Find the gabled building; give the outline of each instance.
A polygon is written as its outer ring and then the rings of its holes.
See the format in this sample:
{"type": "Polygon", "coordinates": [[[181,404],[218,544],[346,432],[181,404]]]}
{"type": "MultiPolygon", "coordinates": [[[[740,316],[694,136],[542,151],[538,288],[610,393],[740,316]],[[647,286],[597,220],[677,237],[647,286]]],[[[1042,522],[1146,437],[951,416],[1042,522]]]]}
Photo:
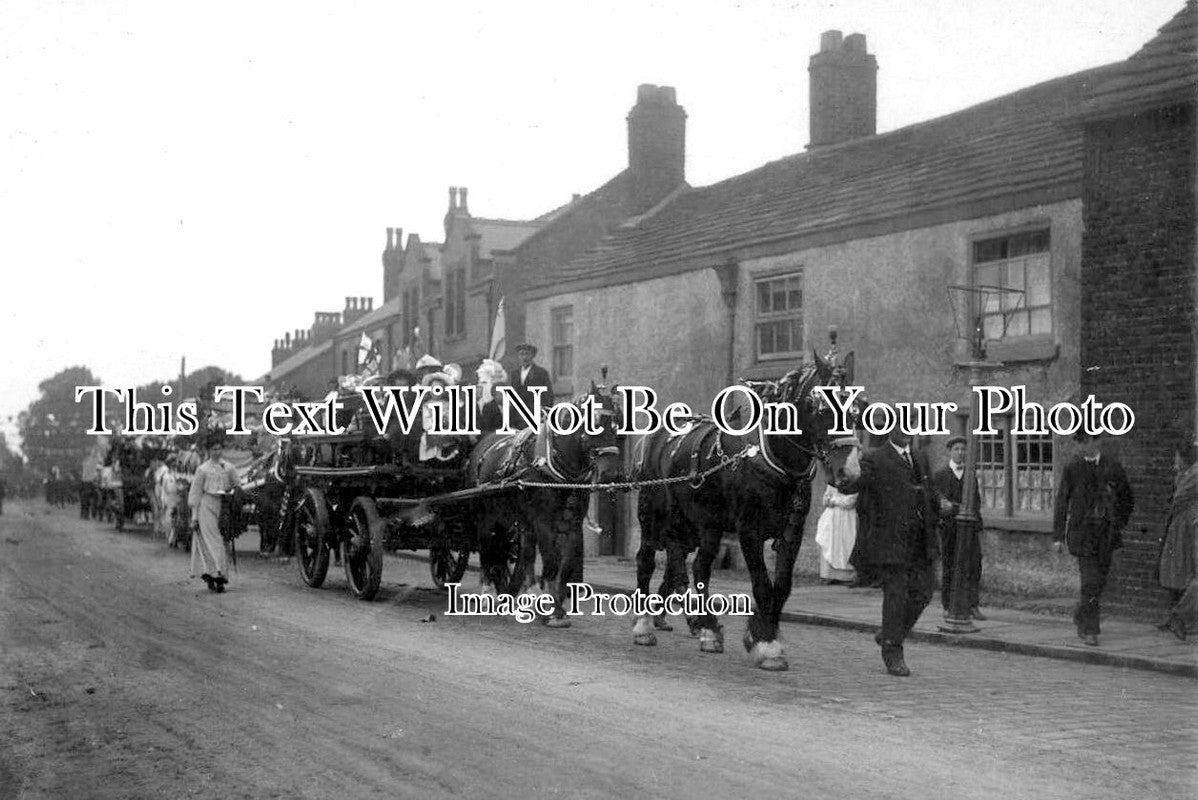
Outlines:
{"type": "MultiPolygon", "coordinates": [[[[810,62],[811,119],[807,150],[705,188],[684,190],[639,219],[631,220],[586,252],[530,281],[525,295],[527,336],[552,341],[557,315],[569,314],[573,378],[583,380],[606,362],[620,383],[652,385],[665,401],[683,401],[704,412],[718,389],[741,378],[776,378],[828,344],[828,327],[837,325],[841,349],[856,352],[856,378],[876,401],[895,402],[953,401],[961,412],[949,425],[963,431],[969,403],[969,332],[980,315],[989,359],[1002,364],[984,376],[992,385],[1027,386],[1027,397],[1044,405],[1081,400],[1093,384],[1082,379],[1083,341],[1097,323],[1084,299],[1096,288],[1083,273],[1083,230],[1092,230],[1082,199],[1087,195],[1087,138],[1073,116],[1095,104],[1098,89],[1128,71],[1123,63],[1058,78],[931,121],[875,134],[876,64],[863,36],[829,31],[810,62]]],[[[980,445],[983,514],[990,529],[1034,535],[1050,533],[1055,478],[1070,452],[1070,443],[1058,437],[1015,435],[1008,416],[980,445]]],[[[1193,150],[1157,148],[1162,170],[1174,170],[1176,186],[1189,185],[1190,203],[1170,201],[1179,225],[1189,224],[1189,262],[1178,244],[1178,261],[1193,271],[1193,150]]],[[[1163,224],[1158,215],[1149,213],[1139,224],[1148,232],[1163,224]]],[[[1193,386],[1192,363],[1177,379],[1193,386]]],[[[638,546],[632,518],[627,552],[638,546]]],[[[1192,309],[1193,288],[1178,295],[1192,309]]],[[[1170,128],[1175,146],[1186,133],[1170,128]]],[[[1147,141],[1140,131],[1127,140],[1147,141]]]]}
{"type": "MultiPolygon", "coordinates": [[[[446,362],[457,362],[469,374],[489,352],[499,301],[504,302],[504,336],[509,370],[515,367],[514,346],[524,340],[524,291],[546,273],[591,247],[618,225],[649,210],[685,187],[685,111],[677,102],[674,88],[646,84],[638,87],[637,101],[628,114],[629,166],[600,187],[534,219],[525,221],[475,217],[469,211],[467,187],[451,187],[444,222],[445,240],[435,257],[421,253],[419,240],[410,235],[403,246],[401,229],[390,229],[384,255],[384,308],[394,298],[400,298],[402,326],[409,341],[419,329],[419,348],[446,362]]],[[[561,394],[570,393],[572,374],[569,351],[547,339],[536,342],[561,394]]],[[[569,319],[558,318],[558,329],[568,328],[569,319]]]]}

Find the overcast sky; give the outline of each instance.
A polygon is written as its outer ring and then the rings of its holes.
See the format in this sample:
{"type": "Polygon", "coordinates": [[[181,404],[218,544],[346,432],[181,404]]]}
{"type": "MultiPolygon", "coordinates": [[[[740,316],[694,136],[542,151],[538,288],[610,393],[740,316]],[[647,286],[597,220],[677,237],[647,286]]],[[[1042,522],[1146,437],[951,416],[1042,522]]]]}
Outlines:
{"type": "Polygon", "coordinates": [[[381,297],[381,255],[387,225],[439,242],[449,186],[467,186],[474,215],[517,219],[534,217],[600,184],[626,166],[626,117],[639,83],[672,85],[687,113],[687,180],[706,185],[804,148],[807,142],[807,63],[825,29],[863,33],[878,62],[879,132],[935,117],[1051,78],[1129,57],[1183,6],[1183,0],[884,0],[772,2],[500,2],[311,4],[294,2],[121,3],[6,0],[0,7],[0,131],[0,254],[5,286],[0,322],[4,372],[0,387],[0,430],[37,396],[36,383],[70,364],[85,364],[110,387],[176,376],[182,355],[191,369],[214,363],[254,380],[267,371],[273,338],[311,324],[314,310],[339,311],[346,295],[381,297]]]}

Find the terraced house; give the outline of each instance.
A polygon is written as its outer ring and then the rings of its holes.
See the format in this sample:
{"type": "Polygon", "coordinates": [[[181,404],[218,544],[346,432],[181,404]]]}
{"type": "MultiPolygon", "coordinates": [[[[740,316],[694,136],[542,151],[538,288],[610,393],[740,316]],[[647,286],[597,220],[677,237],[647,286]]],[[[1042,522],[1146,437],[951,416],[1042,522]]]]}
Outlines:
{"type": "MultiPolygon", "coordinates": [[[[607,362],[621,383],[653,385],[663,397],[705,409],[718,389],[741,378],[775,378],[828,345],[828,326],[837,326],[842,349],[856,352],[856,378],[876,401],[955,401],[962,411],[951,426],[963,431],[969,402],[969,333],[980,319],[989,360],[999,364],[984,376],[993,385],[1026,386],[1028,397],[1046,405],[1096,394],[1102,402],[1125,401],[1141,412],[1137,428],[1119,442],[1140,497],[1127,555],[1116,574],[1123,601],[1147,601],[1154,591],[1148,568],[1164,514],[1171,443],[1195,430],[1194,326],[1194,3],[1190,2],[1142,52],[1125,61],[1048,81],[941,118],[876,134],[877,65],[863,36],[826,32],[810,64],[811,119],[806,150],[713,185],[679,192],[641,218],[631,220],[579,257],[561,261],[526,288],[527,336],[572,350],[572,375],[559,389],[567,394],[607,362]]],[[[1012,435],[1008,418],[999,434],[980,441],[983,513],[992,535],[1048,539],[1055,481],[1069,454],[1069,443],[1056,437],[1012,435]]],[[[626,508],[629,554],[638,546],[634,518],[626,508]]]]}

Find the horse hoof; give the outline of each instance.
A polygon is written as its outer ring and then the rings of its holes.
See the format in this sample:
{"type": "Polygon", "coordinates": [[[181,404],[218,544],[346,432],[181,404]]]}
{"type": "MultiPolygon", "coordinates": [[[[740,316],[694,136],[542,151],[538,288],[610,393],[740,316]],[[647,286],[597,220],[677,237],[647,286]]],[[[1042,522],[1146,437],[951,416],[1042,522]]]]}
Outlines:
{"type": "Polygon", "coordinates": [[[773,657],[762,660],[758,665],[760,669],[768,671],[785,671],[790,668],[786,659],[781,657],[773,657]]]}
{"type": "Polygon", "coordinates": [[[674,629],[672,625],[667,621],[664,615],[653,618],[654,629],[666,632],[672,632],[674,629]]]}
{"type": "Polygon", "coordinates": [[[554,617],[549,619],[545,622],[545,626],[549,628],[562,629],[571,627],[571,623],[570,620],[563,618],[558,618],[554,617]]]}
{"type": "Polygon", "coordinates": [[[706,653],[724,653],[724,647],[722,643],[714,640],[705,640],[701,639],[700,644],[700,651],[706,653]]]}
{"type": "Polygon", "coordinates": [[[647,646],[657,646],[657,637],[652,633],[648,633],[646,634],[638,634],[634,635],[634,642],[636,645],[647,646]]]}

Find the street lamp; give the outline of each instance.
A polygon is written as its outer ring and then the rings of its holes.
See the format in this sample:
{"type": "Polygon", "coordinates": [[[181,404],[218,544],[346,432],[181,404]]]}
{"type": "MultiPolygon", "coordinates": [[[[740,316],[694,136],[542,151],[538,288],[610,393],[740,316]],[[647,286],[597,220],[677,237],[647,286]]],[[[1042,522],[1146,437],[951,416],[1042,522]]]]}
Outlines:
{"type": "MultiPolygon", "coordinates": [[[[968,339],[970,346],[969,360],[955,364],[969,369],[969,416],[966,428],[966,458],[962,478],[962,499],[955,519],[956,543],[953,568],[954,572],[948,615],[939,627],[941,631],[958,634],[974,633],[979,630],[973,622],[971,605],[967,583],[963,579],[972,560],[973,548],[980,545],[979,539],[982,527],[979,511],[980,499],[977,492],[976,468],[977,460],[977,440],[974,432],[978,419],[974,387],[982,385],[982,370],[1003,366],[998,362],[988,361],[985,344],[984,313],[989,309],[1003,310],[1003,295],[1022,294],[1020,290],[984,285],[948,285],[954,316],[954,323],[959,337],[968,339]],[[958,312],[953,292],[960,292],[966,299],[966,308],[958,312]],[[965,336],[961,329],[961,320],[966,319],[971,327],[965,336]]],[[[1003,311],[1004,332],[1010,312],[1003,311]]],[[[1016,297],[1011,311],[1020,304],[1021,297],[1016,297]]]]}

